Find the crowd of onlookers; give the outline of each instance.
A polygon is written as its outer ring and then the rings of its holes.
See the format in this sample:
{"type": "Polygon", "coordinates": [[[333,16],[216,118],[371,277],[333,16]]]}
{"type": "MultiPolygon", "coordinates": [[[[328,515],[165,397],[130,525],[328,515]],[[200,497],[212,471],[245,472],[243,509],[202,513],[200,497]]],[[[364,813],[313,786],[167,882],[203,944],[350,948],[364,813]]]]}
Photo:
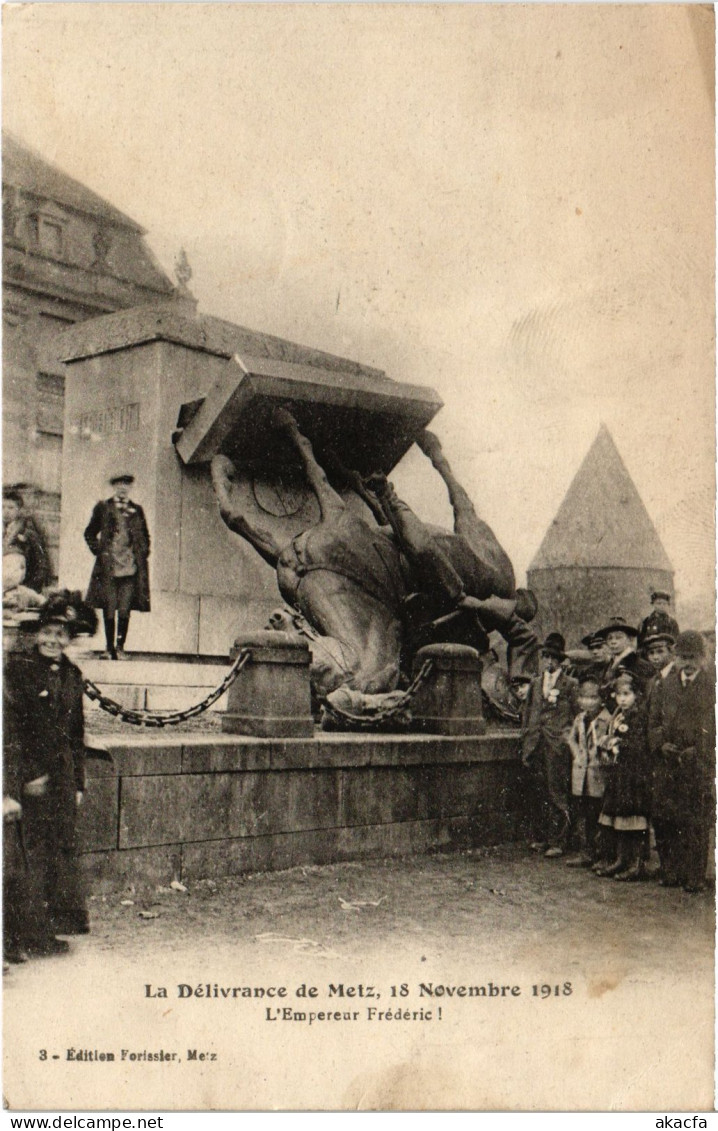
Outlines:
{"type": "Polygon", "coordinates": [[[650,878],[651,828],[660,864],[659,883],[697,893],[705,888],[715,804],[715,666],[703,633],[680,630],[670,611],[670,594],[658,591],[652,594],[652,611],[637,628],[617,616],[581,640],[582,647],[568,653],[561,633],[550,632],[541,645],[538,676],[516,678],[513,686],[522,703],[522,748],[526,807],[531,848],[551,859],[564,858],[567,866],[592,868],[596,875],[630,883],[650,878]]]}
{"type": "MultiPolygon", "coordinates": [[[[597,875],[627,882],[648,878],[652,832],[660,862],[660,883],[697,893],[705,888],[710,834],[714,824],[715,668],[703,634],[680,630],[670,611],[670,594],[656,590],[650,614],[636,628],[617,616],[581,640],[581,647],[568,652],[561,633],[550,632],[539,647],[539,675],[515,675],[512,688],[521,703],[524,800],[532,849],[574,867],[591,867],[597,875]]],[[[23,483],[3,491],[3,609],[34,636],[32,647],[15,649],[4,672],[4,954],[6,961],[21,962],[30,954],[61,954],[69,945],[60,936],[87,932],[88,920],[76,838],[76,813],[83,800],[85,757],[103,757],[102,751],[84,745],[82,673],[65,655],[72,638],[97,631],[95,608],[102,608],[108,658],[117,659],[123,650],[131,609],[149,609],[147,570],[149,538],[142,508],[128,499],[132,475],[120,473],[110,479],[114,496],[97,504],[84,536],[96,560],[86,600],[66,590],[48,593],[51,571],[47,534],[33,510],[32,487],[23,483]]]]}

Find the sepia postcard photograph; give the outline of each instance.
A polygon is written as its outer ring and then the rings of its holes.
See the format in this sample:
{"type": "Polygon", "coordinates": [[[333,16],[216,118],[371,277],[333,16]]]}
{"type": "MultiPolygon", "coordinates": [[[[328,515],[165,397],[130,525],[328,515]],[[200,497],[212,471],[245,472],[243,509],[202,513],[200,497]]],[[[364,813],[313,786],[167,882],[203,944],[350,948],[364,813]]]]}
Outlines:
{"type": "Polygon", "coordinates": [[[11,1112],[711,1112],[714,1105],[715,715],[715,10],[704,4],[25,3],[2,5],[3,477],[3,1104],[11,1112]]]}

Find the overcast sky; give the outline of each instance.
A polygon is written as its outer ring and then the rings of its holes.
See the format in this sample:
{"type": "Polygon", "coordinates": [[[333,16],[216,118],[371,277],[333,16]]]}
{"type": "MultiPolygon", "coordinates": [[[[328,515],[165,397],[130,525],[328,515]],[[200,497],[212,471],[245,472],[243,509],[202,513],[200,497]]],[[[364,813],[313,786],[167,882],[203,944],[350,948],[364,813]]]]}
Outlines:
{"type": "MultiPolygon", "coordinates": [[[[607,423],[675,565],[678,591],[688,599],[712,584],[714,307],[712,9],[701,6],[303,5],[35,4],[4,8],[3,122],[16,134],[141,223],[159,260],[170,272],[178,248],[184,245],[195,273],[191,285],[202,311],[377,365],[394,378],[432,385],[446,402],[435,426],[461,479],[523,573],[602,421],[607,423]]],[[[447,519],[442,492],[414,454],[394,478],[425,518],[447,519]]]]}

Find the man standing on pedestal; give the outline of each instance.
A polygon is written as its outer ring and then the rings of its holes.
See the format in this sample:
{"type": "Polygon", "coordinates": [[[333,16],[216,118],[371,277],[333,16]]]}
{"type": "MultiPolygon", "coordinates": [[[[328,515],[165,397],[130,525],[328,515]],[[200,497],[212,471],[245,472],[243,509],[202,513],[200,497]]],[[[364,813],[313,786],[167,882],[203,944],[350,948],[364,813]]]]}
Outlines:
{"type": "Polygon", "coordinates": [[[85,541],[96,558],[86,599],[90,607],[102,609],[103,615],[108,658],[115,659],[123,652],[132,610],[146,612],[150,610],[148,559],[150,548],[150,538],[143,510],[129,498],[129,487],[134,481],[134,476],[123,472],[114,475],[108,480],[114,491],[113,497],[96,503],[89,523],[84,532],[85,541]]]}

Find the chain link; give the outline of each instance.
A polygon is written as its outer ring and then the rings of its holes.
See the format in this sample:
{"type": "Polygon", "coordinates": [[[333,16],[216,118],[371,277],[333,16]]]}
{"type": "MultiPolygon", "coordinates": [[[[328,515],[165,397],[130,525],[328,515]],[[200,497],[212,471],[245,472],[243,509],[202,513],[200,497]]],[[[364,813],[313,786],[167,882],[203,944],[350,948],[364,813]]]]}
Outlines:
{"type": "Polygon", "coordinates": [[[252,650],[245,648],[240,650],[232,666],[220,684],[201,701],[188,708],[179,711],[167,710],[159,710],[155,711],[127,708],[107,696],[89,679],[83,680],[83,689],[89,699],[98,703],[101,708],[109,714],[131,724],[139,726],[159,728],[169,725],[176,725],[202,713],[215,703],[230,687],[250,658],[252,650]]]}
{"type": "Polygon", "coordinates": [[[370,714],[360,715],[345,711],[329,703],[326,699],[322,700],[322,726],[327,722],[343,729],[375,731],[390,724],[389,729],[405,729],[411,721],[408,707],[421,686],[428,677],[434,665],[432,660],[427,658],[400,700],[387,707],[377,709],[370,714]]]}
{"type": "MultiPolygon", "coordinates": [[[[220,684],[201,701],[183,710],[159,710],[155,711],[128,708],[105,695],[95,683],[88,679],[83,680],[83,689],[88,698],[109,714],[131,724],[151,728],[160,728],[181,723],[206,711],[227,691],[251,657],[251,649],[241,649],[231,668],[220,684]]],[[[322,722],[328,721],[343,729],[362,730],[374,730],[393,725],[397,729],[404,729],[410,721],[408,709],[411,702],[433,668],[433,661],[426,660],[401,699],[387,707],[379,708],[367,715],[358,715],[333,706],[326,700],[321,701],[322,722]]]]}

